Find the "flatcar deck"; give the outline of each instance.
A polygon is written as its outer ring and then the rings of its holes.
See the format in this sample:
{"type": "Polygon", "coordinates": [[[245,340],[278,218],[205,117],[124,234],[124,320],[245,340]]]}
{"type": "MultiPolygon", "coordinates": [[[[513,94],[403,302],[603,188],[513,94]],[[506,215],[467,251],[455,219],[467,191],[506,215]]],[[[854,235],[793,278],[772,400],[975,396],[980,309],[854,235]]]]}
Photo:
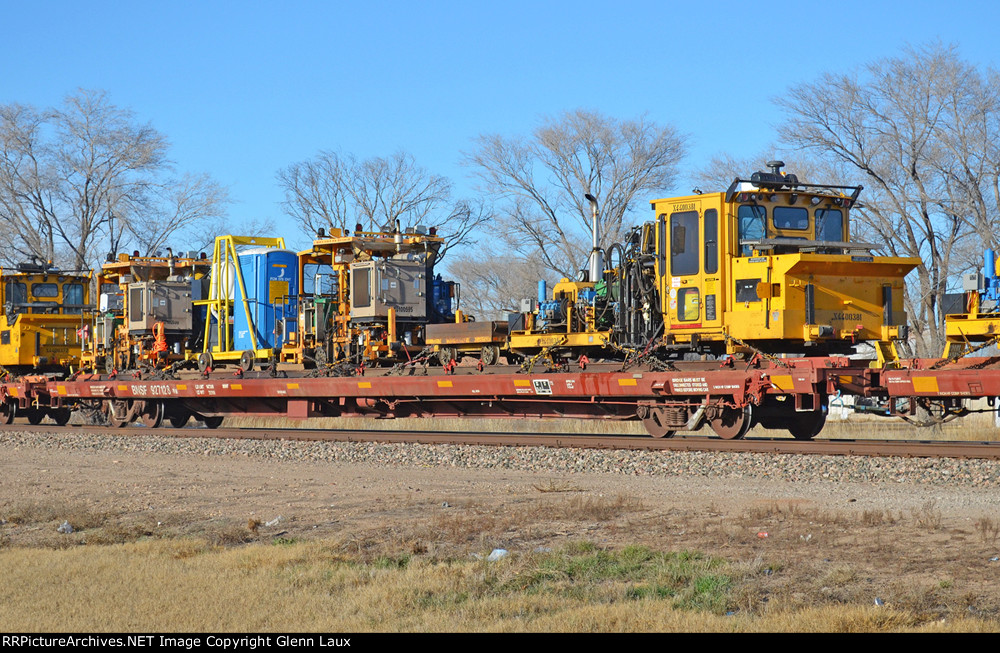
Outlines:
{"type": "Polygon", "coordinates": [[[0,402],[8,423],[19,414],[38,419],[46,414],[66,416],[71,409],[103,410],[116,426],[144,416],[158,423],[164,416],[179,420],[186,415],[212,419],[228,415],[283,416],[302,419],[317,416],[379,416],[566,417],[596,419],[642,419],[652,435],[661,436],[707,424],[723,437],[740,437],[753,422],[769,428],[798,428],[805,440],[819,432],[831,396],[851,396],[885,401],[887,415],[915,414],[917,406],[936,409],[939,415],[961,416],[963,399],[1000,396],[1000,363],[995,359],[968,359],[941,365],[942,361],[910,360],[897,369],[879,369],[842,357],[680,363],[671,370],[627,369],[607,364],[574,370],[525,373],[514,367],[460,368],[449,373],[438,367],[413,367],[403,370],[357,370],[352,376],[312,376],[218,373],[189,378],[144,378],[140,375],[79,374],[64,380],[45,376],[27,376],[0,383],[0,402]]]}

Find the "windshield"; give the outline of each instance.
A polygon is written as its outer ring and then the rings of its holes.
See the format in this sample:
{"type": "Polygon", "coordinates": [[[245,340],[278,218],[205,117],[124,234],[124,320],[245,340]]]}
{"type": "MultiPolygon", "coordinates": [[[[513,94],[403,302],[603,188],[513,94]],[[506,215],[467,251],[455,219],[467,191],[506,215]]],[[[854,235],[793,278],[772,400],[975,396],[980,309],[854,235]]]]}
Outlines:
{"type": "MultiPolygon", "coordinates": [[[[766,210],[763,206],[757,205],[740,205],[738,211],[738,233],[740,241],[747,240],[759,240],[764,238],[765,234],[765,222],[766,210]]],[[[748,244],[746,245],[740,243],[740,256],[749,256],[752,254],[753,246],[748,244]]]]}

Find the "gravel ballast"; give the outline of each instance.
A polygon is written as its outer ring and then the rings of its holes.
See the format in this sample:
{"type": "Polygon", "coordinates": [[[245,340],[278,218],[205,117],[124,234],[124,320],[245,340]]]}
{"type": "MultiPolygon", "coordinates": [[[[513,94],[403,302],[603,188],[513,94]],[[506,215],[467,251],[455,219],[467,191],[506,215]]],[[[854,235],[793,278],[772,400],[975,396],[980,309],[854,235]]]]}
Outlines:
{"type": "Polygon", "coordinates": [[[183,438],[74,432],[40,435],[36,433],[12,431],[0,433],[1,447],[212,456],[242,456],[267,460],[345,463],[381,467],[497,469],[554,474],[593,473],[632,476],[706,477],[724,479],[766,479],[798,483],[840,483],[844,482],[982,488],[1000,488],[1000,462],[983,460],[885,457],[794,455],[744,453],[644,451],[530,447],[288,441],[284,440],[235,440],[215,438],[183,438]]]}

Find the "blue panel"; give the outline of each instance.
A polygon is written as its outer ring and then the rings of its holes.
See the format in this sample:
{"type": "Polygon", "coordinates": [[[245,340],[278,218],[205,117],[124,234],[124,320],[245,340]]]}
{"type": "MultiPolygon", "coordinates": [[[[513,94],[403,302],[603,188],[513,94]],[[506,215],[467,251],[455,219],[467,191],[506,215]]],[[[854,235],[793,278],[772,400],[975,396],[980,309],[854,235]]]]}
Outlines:
{"type": "Polygon", "coordinates": [[[264,251],[258,250],[238,255],[238,262],[245,286],[250,310],[249,323],[238,285],[235,289],[234,324],[234,348],[239,351],[252,349],[251,328],[256,336],[258,348],[280,348],[283,343],[283,336],[280,323],[285,320],[288,330],[294,330],[297,316],[297,302],[298,287],[296,254],[288,250],[273,249],[264,251]]]}

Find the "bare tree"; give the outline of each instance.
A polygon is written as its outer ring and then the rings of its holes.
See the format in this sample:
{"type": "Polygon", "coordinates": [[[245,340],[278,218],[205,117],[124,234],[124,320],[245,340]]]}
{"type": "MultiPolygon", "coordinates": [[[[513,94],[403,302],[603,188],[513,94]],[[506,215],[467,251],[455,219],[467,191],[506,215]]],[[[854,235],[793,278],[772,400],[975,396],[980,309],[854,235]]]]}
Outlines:
{"type": "Polygon", "coordinates": [[[80,90],[68,96],[60,108],[40,111],[20,104],[0,105],[0,227],[13,238],[9,256],[33,255],[45,259],[63,258],[71,267],[86,268],[104,251],[99,241],[106,236],[111,252],[129,244],[153,246],[202,218],[219,214],[226,201],[225,191],[206,177],[188,177],[176,182],[168,178],[167,139],[148,124],[139,124],[131,111],[113,105],[104,91],[80,90]]]}
{"type": "Polygon", "coordinates": [[[448,274],[461,282],[461,307],[466,314],[473,315],[480,319],[503,319],[506,312],[519,310],[520,299],[535,297],[537,292],[537,281],[545,276],[544,266],[539,256],[513,261],[504,254],[487,256],[480,250],[466,249],[461,251],[449,261],[448,274]]]}
{"type": "Polygon", "coordinates": [[[410,225],[425,224],[435,213],[446,209],[453,185],[447,178],[429,173],[417,164],[411,155],[398,152],[390,157],[374,157],[353,164],[347,187],[361,222],[370,228],[391,232],[398,221],[410,225]]]}
{"type": "Polygon", "coordinates": [[[66,212],[54,222],[56,231],[72,253],[75,266],[84,267],[92,257],[91,248],[103,227],[116,215],[123,226],[147,210],[152,202],[153,177],[168,164],[166,138],[148,125],[137,124],[131,111],[112,106],[103,91],[81,91],[67,97],[62,108],[53,111],[50,118],[56,132],[53,154],[57,177],[56,196],[66,212]]]}
{"type": "Polygon", "coordinates": [[[779,131],[787,144],[812,151],[867,187],[865,201],[854,212],[870,233],[880,236],[890,254],[921,257],[924,261],[908,293],[907,306],[912,325],[923,338],[917,343],[920,354],[938,353],[943,342],[943,317],[940,301],[956,268],[955,257],[966,240],[975,236],[978,244],[996,244],[998,186],[997,181],[1000,102],[995,71],[982,72],[959,58],[954,49],[937,45],[905,51],[902,56],[875,61],[858,74],[825,74],[816,82],[796,85],[778,102],[790,118],[779,131]]]}
{"type": "Polygon", "coordinates": [[[439,253],[439,261],[449,249],[468,243],[475,228],[491,217],[491,206],[480,201],[451,200],[452,184],[447,178],[432,174],[417,164],[411,155],[400,151],[389,157],[375,157],[363,160],[329,151],[322,151],[312,159],[292,164],[276,173],[278,181],[285,193],[284,211],[299,223],[306,233],[314,234],[321,228],[352,229],[357,222],[370,230],[393,231],[397,225],[436,227],[446,244],[439,253]]]}
{"type": "Polygon", "coordinates": [[[445,238],[445,243],[439,251],[438,260],[443,260],[445,254],[455,249],[477,244],[480,238],[479,229],[495,220],[495,211],[489,202],[480,198],[470,199],[461,199],[450,205],[450,212],[440,224],[444,225],[439,229],[445,238]]]}
{"type": "MultiPolygon", "coordinates": [[[[195,175],[187,174],[170,186],[159,189],[158,195],[162,195],[162,201],[128,220],[125,226],[132,242],[148,255],[163,248],[170,243],[171,238],[186,232],[188,236],[197,236],[204,232],[203,227],[211,220],[222,220],[228,197],[227,191],[207,175],[195,175]]],[[[215,233],[233,230],[229,227],[215,233]]],[[[195,238],[184,238],[191,243],[195,238]]]]}
{"type": "Polygon", "coordinates": [[[598,199],[600,208],[601,246],[621,241],[630,225],[627,220],[633,210],[652,193],[664,191],[673,185],[677,166],[686,151],[686,138],[668,126],[660,126],[643,117],[633,120],[620,120],[593,111],[577,110],[546,121],[528,138],[485,135],[478,138],[476,149],[465,158],[483,184],[482,188],[502,205],[502,227],[515,237],[514,248],[521,256],[538,255],[547,269],[569,277],[585,261],[590,248],[591,210],[585,196],[588,192],[598,199]]]}
{"type": "Polygon", "coordinates": [[[9,264],[33,256],[50,261],[55,255],[55,224],[57,173],[43,142],[43,133],[46,121],[45,115],[31,107],[17,104],[0,106],[0,144],[3,152],[0,161],[0,223],[7,246],[2,250],[5,263],[9,264]]]}
{"type": "Polygon", "coordinates": [[[351,228],[357,217],[352,205],[351,194],[348,187],[355,161],[351,155],[344,157],[332,151],[322,151],[311,160],[294,163],[279,171],[276,176],[279,184],[285,193],[284,212],[297,221],[307,234],[316,234],[320,228],[328,230],[333,228],[342,229],[351,228]]]}

